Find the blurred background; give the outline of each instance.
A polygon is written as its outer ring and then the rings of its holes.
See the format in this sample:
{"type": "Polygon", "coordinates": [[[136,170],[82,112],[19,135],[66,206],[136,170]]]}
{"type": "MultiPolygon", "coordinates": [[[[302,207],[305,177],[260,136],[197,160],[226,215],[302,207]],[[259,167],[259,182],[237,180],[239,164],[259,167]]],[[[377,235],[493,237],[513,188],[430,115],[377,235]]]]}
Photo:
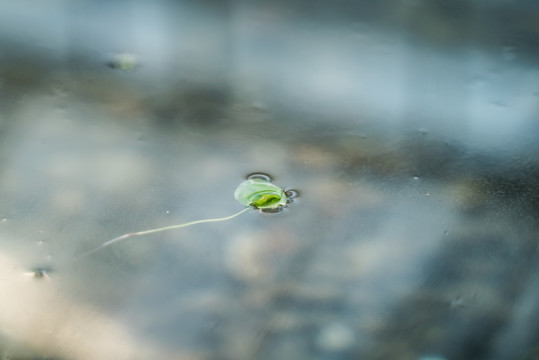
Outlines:
{"type": "Polygon", "coordinates": [[[477,0],[247,1],[30,0],[0,2],[0,353],[3,359],[138,359],[227,360],[270,359],[535,360],[539,358],[539,6],[536,1],[477,0]],[[207,224],[129,239],[79,259],[80,255],[121,234],[206,218],[225,217],[242,209],[232,196],[236,187],[250,172],[267,172],[277,186],[299,190],[300,197],[281,213],[267,215],[253,210],[227,222],[207,224]]]}

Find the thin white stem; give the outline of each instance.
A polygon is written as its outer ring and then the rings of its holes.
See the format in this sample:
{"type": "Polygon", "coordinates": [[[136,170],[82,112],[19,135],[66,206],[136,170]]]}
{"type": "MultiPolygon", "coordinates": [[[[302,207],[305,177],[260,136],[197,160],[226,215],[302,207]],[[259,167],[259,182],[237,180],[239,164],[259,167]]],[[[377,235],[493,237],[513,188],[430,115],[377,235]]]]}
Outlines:
{"type": "Polygon", "coordinates": [[[81,258],[94,253],[100,250],[117,242],[136,236],[141,236],[145,235],[169,230],[182,228],[202,223],[219,222],[229,220],[245,212],[251,208],[248,207],[230,216],[219,218],[208,219],[198,220],[182,224],[174,225],[153,229],[147,230],[124,234],[120,236],[105,242],[98,247],[83,254],[77,258],[77,260],[81,258]]]}

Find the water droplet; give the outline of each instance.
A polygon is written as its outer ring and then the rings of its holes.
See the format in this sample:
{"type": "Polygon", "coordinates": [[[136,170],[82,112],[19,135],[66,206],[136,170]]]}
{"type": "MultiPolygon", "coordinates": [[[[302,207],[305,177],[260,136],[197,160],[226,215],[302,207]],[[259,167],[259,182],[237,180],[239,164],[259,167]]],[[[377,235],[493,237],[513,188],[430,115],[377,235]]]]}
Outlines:
{"type": "Polygon", "coordinates": [[[38,269],[34,271],[34,276],[37,278],[41,278],[45,276],[46,274],[46,272],[45,271],[41,269],[38,269]]]}
{"type": "Polygon", "coordinates": [[[170,214],[170,211],[168,210],[165,211],[166,214],[170,214]]]}
{"type": "Polygon", "coordinates": [[[272,181],[272,177],[268,174],[260,172],[253,172],[255,173],[248,174],[246,177],[247,180],[256,179],[260,179],[270,182],[272,181]]]}
{"type": "Polygon", "coordinates": [[[7,218],[2,218],[1,221],[3,223],[7,222],[7,218]]]}
{"type": "Polygon", "coordinates": [[[46,278],[50,278],[49,274],[52,270],[49,268],[44,267],[40,267],[38,268],[32,269],[30,273],[29,274],[34,276],[34,278],[39,279],[46,278]]]}
{"type": "Polygon", "coordinates": [[[414,176],[413,179],[415,180],[419,180],[419,177],[418,176],[414,176]]]}

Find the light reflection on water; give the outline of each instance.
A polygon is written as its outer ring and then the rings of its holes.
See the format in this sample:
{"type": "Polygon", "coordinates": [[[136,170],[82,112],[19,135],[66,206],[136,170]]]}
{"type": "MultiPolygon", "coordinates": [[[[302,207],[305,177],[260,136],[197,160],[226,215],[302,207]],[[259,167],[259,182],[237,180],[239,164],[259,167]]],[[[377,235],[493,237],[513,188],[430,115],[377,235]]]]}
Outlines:
{"type": "Polygon", "coordinates": [[[491,49],[449,42],[443,46],[418,32],[400,33],[373,21],[361,25],[345,19],[297,21],[288,6],[219,5],[193,6],[155,2],[153,6],[125,2],[132,20],[113,30],[123,6],[110,5],[99,30],[84,14],[101,14],[103,9],[91,2],[70,6],[60,1],[55,3],[57,13],[38,14],[19,5],[1,5],[0,20],[14,14],[26,14],[25,22],[2,21],[2,46],[18,40],[19,46],[0,61],[0,89],[3,93],[1,174],[0,269],[0,353],[4,356],[86,359],[106,358],[257,359],[307,358],[312,359],[473,359],[534,358],[534,326],[537,310],[537,146],[535,142],[537,71],[526,62],[526,49],[505,46],[499,55],[491,49]],[[76,257],[121,234],[201,219],[223,217],[241,210],[232,193],[246,175],[266,171],[276,185],[300,192],[286,210],[272,215],[250,211],[227,222],[201,225],[126,240],[81,259],[76,257]],[[120,55],[133,54],[136,64],[108,67],[120,55]],[[62,13],[66,30],[39,25],[59,20],[62,13]],[[40,49],[41,29],[56,34],[40,49]],[[36,18],[36,28],[16,29],[36,18]],[[34,60],[24,55],[28,50],[41,56],[34,60]],[[510,346],[516,338],[523,344],[517,349],[510,346]],[[64,41],[69,33],[77,42],[64,41]]]}

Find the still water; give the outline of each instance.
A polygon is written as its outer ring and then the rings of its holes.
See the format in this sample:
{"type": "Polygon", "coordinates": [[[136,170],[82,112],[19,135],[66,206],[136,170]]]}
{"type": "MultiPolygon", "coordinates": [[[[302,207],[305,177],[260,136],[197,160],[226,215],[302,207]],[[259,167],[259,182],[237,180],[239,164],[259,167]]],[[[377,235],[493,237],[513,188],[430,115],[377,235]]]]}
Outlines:
{"type": "Polygon", "coordinates": [[[537,8],[524,2],[471,2],[414,1],[363,3],[280,2],[252,4],[237,1],[167,2],[55,0],[46,4],[0,3],[0,353],[4,359],[237,359],[332,359],[474,360],[535,359],[539,356],[539,246],[538,239],[539,157],[539,69],[537,65],[537,8]],[[296,190],[298,195],[282,212],[266,213],[252,209],[232,219],[128,238],[81,257],[108,241],[126,233],[233,215],[244,208],[234,197],[236,187],[252,173],[266,173],[279,188],[296,190]],[[505,33],[499,29],[506,23],[517,24],[505,33]]]}

